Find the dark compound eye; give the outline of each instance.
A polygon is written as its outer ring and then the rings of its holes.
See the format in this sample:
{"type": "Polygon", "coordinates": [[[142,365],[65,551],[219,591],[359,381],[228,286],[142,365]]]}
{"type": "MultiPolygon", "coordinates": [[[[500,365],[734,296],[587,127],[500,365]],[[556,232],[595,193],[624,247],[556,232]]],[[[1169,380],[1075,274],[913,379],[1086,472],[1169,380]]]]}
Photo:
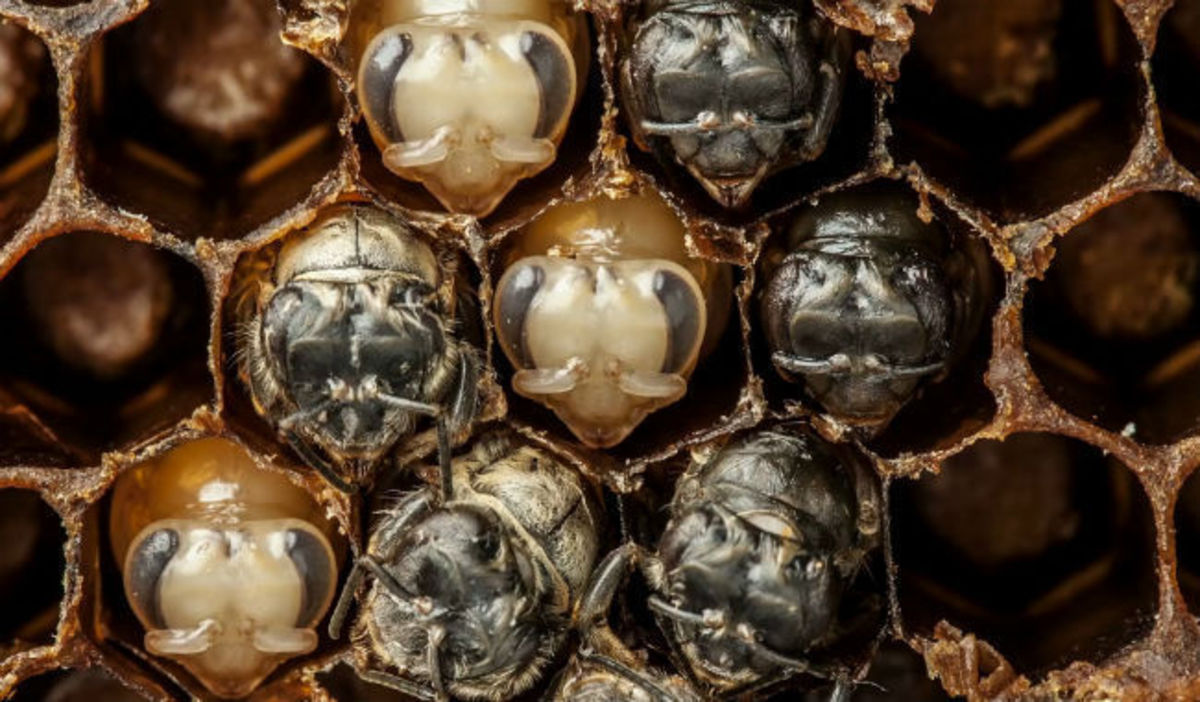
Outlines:
{"type": "Polygon", "coordinates": [[[740,110],[764,120],[773,121],[784,121],[792,118],[792,92],[790,79],[782,70],[764,67],[757,67],[731,75],[727,86],[729,103],[732,109],[740,110]]]}
{"type": "Polygon", "coordinates": [[[660,114],[665,122],[684,123],[693,121],[700,112],[719,110],[719,82],[709,75],[680,70],[664,70],[654,75],[654,86],[660,114]]]}

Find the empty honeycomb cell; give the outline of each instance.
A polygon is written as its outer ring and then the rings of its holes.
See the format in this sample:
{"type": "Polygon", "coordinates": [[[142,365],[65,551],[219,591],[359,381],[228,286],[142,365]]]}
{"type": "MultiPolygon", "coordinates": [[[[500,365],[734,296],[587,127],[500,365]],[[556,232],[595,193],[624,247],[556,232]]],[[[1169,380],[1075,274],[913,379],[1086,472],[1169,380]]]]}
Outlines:
{"type": "Polygon", "coordinates": [[[47,48],[39,38],[13,23],[0,18],[0,244],[4,244],[36,208],[45,197],[53,174],[58,126],[57,83],[47,48]]]}
{"type": "Polygon", "coordinates": [[[209,307],[203,275],[187,261],[165,251],[107,234],[79,231],[45,240],[30,252],[0,282],[0,326],[10,340],[0,352],[0,382],[12,407],[25,407],[38,417],[50,434],[85,454],[130,441],[166,428],[212,398],[212,381],[207,377],[206,353],[209,307]]]}
{"type": "Polygon", "coordinates": [[[943,463],[940,474],[894,482],[891,498],[894,557],[898,570],[898,593],[903,620],[911,633],[926,634],[941,620],[967,629],[994,646],[1023,674],[1034,678],[1069,660],[1101,661],[1149,631],[1156,608],[1153,526],[1148,502],[1132,473],[1099,450],[1080,441],[1049,434],[1026,433],[977,443],[943,463]]]}
{"type": "Polygon", "coordinates": [[[34,491],[7,488],[0,490],[0,572],[0,595],[22,604],[0,611],[0,640],[7,646],[23,647],[51,643],[55,636],[63,590],[63,571],[66,566],[64,552],[67,536],[58,515],[34,491]]]}
{"type": "Polygon", "coordinates": [[[1043,215],[1068,202],[1088,194],[1118,172],[1127,159],[1140,131],[1142,87],[1137,69],[1140,51],[1119,6],[1110,0],[942,0],[930,15],[918,15],[911,53],[905,57],[890,114],[896,130],[895,151],[900,161],[916,161],[929,175],[953,188],[956,193],[1005,221],[1043,215]]]}
{"type": "Polygon", "coordinates": [[[1174,519],[1178,571],[1177,576],[1180,587],[1189,610],[1194,615],[1200,612],[1200,472],[1193,472],[1183,485],[1179,493],[1176,505],[1174,519]]]}
{"type": "Polygon", "coordinates": [[[278,11],[270,0],[221,0],[201,3],[167,0],[154,3],[133,21],[106,35],[92,50],[91,79],[87,85],[89,108],[83,176],[90,186],[115,205],[146,214],[160,224],[185,237],[222,238],[244,234],[304,199],[337,162],[339,155],[337,122],[345,105],[327,69],[311,57],[281,43],[278,11]]]}
{"type": "Polygon", "coordinates": [[[1152,63],[1154,84],[1159,100],[1158,105],[1167,145],[1176,158],[1194,173],[1200,172],[1200,98],[1193,89],[1200,74],[1200,10],[1200,3],[1195,0],[1178,0],[1161,22],[1152,63]]]}
{"type": "Polygon", "coordinates": [[[1031,282],[1025,301],[1025,342],[1031,364],[1050,397],[1076,415],[1115,431],[1123,431],[1148,442],[1165,443],[1189,433],[1200,419],[1200,408],[1192,397],[1197,387],[1196,340],[1200,333],[1200,313],[1195,300],[1200,287],[1200,207],[1191,199],[1172,193],[1141,193],[1100,211],[1055,242],[1057,251],[1043,280],[1031,282]]]}
{"type": "Polygon", "coordinates": [[[120,682],[100,668],[60,670],[34,677],[22,682],[13,695],[9,699],[13,702],[146,702],[148,698],[142,696],[120,682]]]}

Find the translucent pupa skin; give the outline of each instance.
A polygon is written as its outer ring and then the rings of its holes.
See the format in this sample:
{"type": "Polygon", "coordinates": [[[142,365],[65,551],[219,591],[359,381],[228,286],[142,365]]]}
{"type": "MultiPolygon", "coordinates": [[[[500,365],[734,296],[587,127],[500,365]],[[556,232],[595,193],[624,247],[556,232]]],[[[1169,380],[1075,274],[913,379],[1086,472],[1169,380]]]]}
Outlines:
{"type": "Polygon", "coordinates": [[[178,661],[216,696],[234,698],[246,696],[283,661],[312,651],[318,642],[314,627],[328,608],[336,587],[338,558],[331,543],[332,529],[314,500],[306,492],[278,474],[259,468],[245,451],[228,440],[212,438],[190,442],[121,476],[114,489],[110,522],[110,543],[122,568],[126,598],[146,631],[144,644],[148,652],[178,661]]]}
{"type": "Polygon", "coordinates": [[[545,404],[588,446],[606,448],[620,443],[651,412],[679,400],[687,392],[687,381],[700,358],[713,348],[727,322],[732,296],[729,266],[687,256],[683,225],[661,198],[642,196],[621,199],[602,199],[558,206],[517,234],[506,256],[507,268],[497,285],[494,315],[500,345],[516,369],[512,382],[515,392],[545,404]]]}
{"type": "Polygon", "coordinates": [[[491,212],[518,182],[543,170],[553,161],[583,83],[588,61],[587,31],[582,17],[568,13],[566,3],[556,0],[378,0],[358,13],[358,23],[376,32],[361,57],[358,74],[358,96],[365,120],[389,170],[403,178],[421,183],[450,211],[482,216],[491,212]]]}

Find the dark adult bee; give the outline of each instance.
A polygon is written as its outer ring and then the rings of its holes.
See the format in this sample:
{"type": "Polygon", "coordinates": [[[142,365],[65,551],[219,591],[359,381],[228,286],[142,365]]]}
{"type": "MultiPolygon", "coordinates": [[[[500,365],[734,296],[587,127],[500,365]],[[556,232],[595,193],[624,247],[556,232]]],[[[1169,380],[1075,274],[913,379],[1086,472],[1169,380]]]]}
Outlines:
{"type": "Polygon", "coordinates": [[[638,26],[622,70],[622,94],[636,144],[667,162],[673,159],[687,169],[713,198],[728,208],[744,205],[758,184],[774,171],[818,158],[824,150],[838,115],[848,54],[847,36],[805,4],[794,6],[762,0],[748,2],[669,0],[651,4],[656,8],[638,26]]]}
{"type": "Polygon", "coordinates": [[[687,674],[693,686],[709,695],[733,697],[772,687],[800,674],[845,681],[852,673],[812,660],[854,626],[846,614],[857,609],[877,611],[877,603],[844,602],[844,595],[880,536],[880,501],[874,476],[856,460],[842,460],[833,449],[795,428],[758,431],[725,446],[708,461],[696,463],[681,477],[670,505],[670,519],[653,552],[631,542],[613,552],[599,565],[580,608],[579,623],[590,658],[620,682],[652,692],[655,699],[689,699],[663,691],[664,682],[637,670],[635,657],[610,628],[607,617],[614,596],[621,588],[632,565],[640,568],[652,593],[647,601],[671,647],[676,667],[687,674]]]}
{"type": "Polygon", "coordinates": [[[339,206],[329,211],[306,230],[285,241],[275,257],[250,262],[262,268],[241,314],[245,319],[240,337],[239,372],[249,387],[260,414],[270,419],[297,453],[339,487],[349,492],[352,482],[365,478],[371,466],[401,438],[415,432],[419,417],[432,417],[436,422],[440,455],[448,461],[451,440],[466,433],[477,411],[480,367],[474,348],[454,336],[452,322],[454,297],[445,295],[442,270],[434,251],[402,222],[377,209],[365,206],[339,206]],[[345,480],[332,464],[349,467],[350,481],[345,480]]]}
{"type": "Polygon", "coordinates": [[[591,493],[576,473],[549,454],[500,434],[483,438],[468,455],[442,468],[440,491],[429,487],[413,493],[384,513],[346,585],[330,625],[331,636],[338,637],[353,595],[365,575],[375,578],[364,600],[356,633],[367,638],[375,655],[398,673],[367,670],[362,677],[424,700],[467,699],[496,701],[510,699],[531,687],[561,648],[570,629],[573,611],[597,556],[600,521],[591,493]]]}
{"type": "Polygon", "coordinates": [[[334,531],[311,496],[279,474],[259,468],[249,454],[228,440],[212,438],[190,442],[121,476],[113,493],[109,536],[122,569],[126,598],[146,631],[144,642],[149,653],[177,660],[217,696],[239,698],[248,695],[279,663],[311,651],[317,646],[316,626],[326,612],[336,590],[338,558],[330,542],[334,531]]]}
{"type": "Polygon", "coordinates": [[[563,0],[373,0],[362,14],[365,24],[378,30],[362,56],[358,77],[358,96],[368,127],[383,156],[385,166],[400,177],[423,183],[448,210],[482,216],[491,212],[518,181],[542,171],[553,161],[579,94],[588,60],[587,30],[581,16],[571,13],[563,0]]]}
{"type": "Polygon", "coordinates": [[[841,193],[824,199],[818,206],[802,211],[765,251],[761,264],[765,285],[761,298],[760,317],[775,369],[787,380],[802,380],[807,390],[826,410],[846,420],[874,427],[884,425],[914,393],[923,379],[943,374],[980,327],[988,270],[977,250],[952,248],[949,233],[937,223],[921,221],[914,199],[872,191],[841,193]]]}

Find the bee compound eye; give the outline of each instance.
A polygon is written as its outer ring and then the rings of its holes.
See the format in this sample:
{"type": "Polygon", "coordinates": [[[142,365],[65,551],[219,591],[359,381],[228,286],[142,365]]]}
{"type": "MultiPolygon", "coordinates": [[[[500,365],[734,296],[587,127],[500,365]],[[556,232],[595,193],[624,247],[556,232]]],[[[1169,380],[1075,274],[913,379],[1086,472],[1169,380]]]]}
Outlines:
{"type": "Polygon", "coordinates": [[[134,544],[128,555],[125,568],[125,585],[129,600],[137,615],[148,628],[161,628],[165,626],[160,605],[160,580],[165,570],[180,548],[180,535],[175,529],[164,528],[151,531],[134,544]]]}
{"type": "Polygon", "coordinates": [[[551,139],[561,131],[570,113],[576,94],[576,74],[574,61],[565,42],[547,28],[531,28],[522,33],[520,43],[521,51],[537,79],[539,90],[539,109],[537,125],[532,136],[539,139],[551,139]]]}
{"type": "Polygon", "coordinates": [[[666,315],[668,334],[668,349],[662,368],[662,372],[681,374],[689,370],[694,363],[704,338],[706,322],[706,311],[704,299],[694,279],[681,267],[673,265],[658,269],[654,274],[652,288],[666,315]]]}
{"type": "Polygon", "coordinates": [[[358,90],[361,107],[368,122],[372,129],[381,133],[388,142],[395,144],[403,141],[404,137],[400,129],[394,109],[393,95],[397,76],[414,49],[411,34],[394,29],[381,33],[371,43],[363,56],[358,79],[358,90]]]}
{"type": "Polygon", "coordinates": [[[542,288],[546,280],[546,271],[542,266],[530,261],[520,261],[508,269],[497,286],[495,316],[495,321],[498,337],[506,352],[519,365],[527,367],[533,365],[529,352],[525,345],[525,328],[527,316],[533,305],[535,297],[542,288]]]}
{"type": "Polygon", "coordinates": [[[291,528],[286,531],[286,542],[287,553],[302,581],[302,603],[296,625],[301,628],[313,626],[319,619],[333,595],[337,577],[331,546],[325,538],[308,529],[291,528]]]}

